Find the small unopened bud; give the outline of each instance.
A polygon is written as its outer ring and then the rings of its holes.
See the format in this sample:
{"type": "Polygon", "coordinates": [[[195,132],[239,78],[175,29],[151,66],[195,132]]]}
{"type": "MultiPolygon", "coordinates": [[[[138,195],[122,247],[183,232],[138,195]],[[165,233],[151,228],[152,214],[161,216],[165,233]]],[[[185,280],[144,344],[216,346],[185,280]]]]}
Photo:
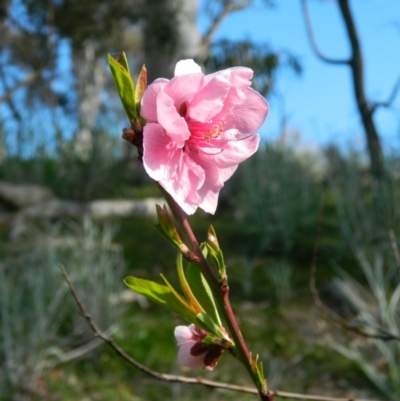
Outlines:
{"type": "Polygon", "coordinates": [[[143,65],[138,77],[135,90],[135,103],[137,107],[138,116],[139,114],[140,116],[140,105],[143,94],[147,87],[147,70],[145,66],[146,65],[143,65]]]}
{"type": "Polygon", "coordinates": [[[136,119],[135,119],[131,121],[131,126],[123,129],[122,138],[129,142],[134,146],[137,148],[139,156],[139,160],[142,161],[143,153],[143,126],[140,120],[136,119]]]}
{"type": "Polygon", "coordinates": [[[183,243],[175,227],[175,225],[165,205],[162,207],[156,204],[156,209],[159,225],[165,237],[173,243],[173,245],[179,249],[181,249],[182,246],[188,248],[183,243]]]}
{"type": "Polygon", "coordinates": [[[212,225],[210,225],[207,234],[207,240],[206,244],[208,248],[210,257],[212,261],[218,270],[218,280],[222,287],[227,288],[227,279],[226,268],[225,264],[222,250],[220,248],[217,238],[216,233],[212,225]]]}
{"type": "Polygon", "coordinates": [[[211,248],[215,253],[219,253],[221,251],[219,245],[215,231],[212,225],[210,225],[207,234],[207,242],[211,248]]]}
{"type": "Polygon", "coordinates": [[[222,354],[227,349],[217,343],[204,342],[208,335],[207,332],[193,324],[189,326],[176,326],[174,334],[179,348],[178,355],[178,359],[181,364],[188,367],[202,367],[208,370],[213,370],[222,354]]]}

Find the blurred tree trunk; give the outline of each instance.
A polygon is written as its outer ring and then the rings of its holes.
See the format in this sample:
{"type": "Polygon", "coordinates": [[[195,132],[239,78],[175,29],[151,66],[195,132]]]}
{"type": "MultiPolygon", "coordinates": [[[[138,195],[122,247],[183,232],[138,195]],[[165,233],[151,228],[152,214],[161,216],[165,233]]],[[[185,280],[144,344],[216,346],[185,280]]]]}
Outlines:
{"type": "Polygon", "coordinates": [[[382,149],[377,129],[373,117],[374,108],[369,103],[365,94],[363,57],[356,28],[354,22],[349,5],[347,0],[339,0],[339,5],[346,28],[352,51],[352,55],[349,61],[349,65],[351,70],[352,76],[354,93],[357,105],[365,131],[370,161],[371,170],[378,175],[382,175],[384,168],[384,162],[382,149]]]}
{"type": "Polygon", "coordinates": [[[201,38],[197,26],[198,0],[145,0],[144,13],[143,43],[144,55],[144,60],[148,71],[149,83],[159,77],[163,77],[170,78],[173,74],[175,65],[178,60],[186,58],[195,58],[199,55],[201,38]]]}
{"type": "Polygon", "coordinates": [[[93,39],[88,39],[83,44],[79,50],[75,50],[73,56],[74,73],[76,78],[77,88],[77,104],[79,120],[79,128],[75,135],[75,152],[84,159],[89,159],[93,144],[92,130],[95,125],[96,121],[102,101],[101,94],[104,89],[106,81],[106,72],[103,58],[96,54],[96,44],[93,39]]]}
{"type": "Polygon", "coordinates": [[[318,47],[312,31],[311,22],[307,5],[307,0],[302,0],[303,11],[310,42],[315,53],[320,60],[330,64],[341,65],[345,65],[349,67],[351,72],[354,95],[358,110],[365,133],[370,163],[370,170],[377,176],[383,175],[384,169],[384,158],[379,133],[373,118],[374,113],[378,107],[389,107],[397,93],[399,88],[399,81],[394,87],[388,101],[384,102],[368,102],[366,94],[364,76],[364,60],[361,48],[358,34],[348,0],[338,0],[339,9],[344,23],[350,45],[351,53],[350,57],[345,59],[332,59],[322,54],[318,47]]]}

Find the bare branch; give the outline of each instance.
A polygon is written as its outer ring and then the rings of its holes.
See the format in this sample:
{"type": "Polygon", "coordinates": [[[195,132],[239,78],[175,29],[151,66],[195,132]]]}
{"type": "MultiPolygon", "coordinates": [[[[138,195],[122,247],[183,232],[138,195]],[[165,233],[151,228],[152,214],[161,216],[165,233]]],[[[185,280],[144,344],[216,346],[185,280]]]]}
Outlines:
{"type": "Polygon", "coordinates": [[[232,13],[243,9],[249,5],[252,0],[248,0],[234,1],[231,0],[225,4],[221,11],[213,18],[208,29],[202,38],[201,45],[203,51],[209,47],[212,38],[222,22],[226,17],[232,13]]]}
{"type": "Polygon", "coordinates": [[[392,89],[391,93],[386,101],[376,102],[373,103],[371,109],[371,113],[373,113],[377,108],[382,107],[387,108],[391,107],[391,106],[395,99],[400,89],[400,76],[399,76],[396,83],[392,89]]]}
{"type": "Polygon", "coordinates": [[[323,61],[330,64],[343,65],[347,65],[351,63],[351,59],[334,59],[327,57],[323,55],[319,48],[317,44],[313,33],[312,26],[307,0],[302,0],[302,9],[308,37],[312,48],[317,57],[323,61]]]}
{"type": "MultiPolygon", "coordinates": [[[[158,380],[170,382],[176,382],[184,384],[189,384],[202,385],[210,388],[227,390],[255,394],[259,393],[256,388],[234,385],[226,383],[213,381],[200,378],[193,378],[176,375],[166,374],[152,370],[137,361],[127,354],[110,338],[103,332],[99,328],[87,312],[82,302],[76,292],[72,282],[67,273],[64,266],[60,265],[61,272],[68,285],[71,293],[82,315],[86,320],[95,335],[106,343],[121,357],[126,361],[137,368],[144,373],[153,378],[158,380]]],[[[352,397],[340,398],[315,395],[310,395],[286,392],[277,390],[270,390],[270,394],[275,397],[296,399],[301,400],[326,401],[373,401],[375,400],[357,399],[352,397]]]]}

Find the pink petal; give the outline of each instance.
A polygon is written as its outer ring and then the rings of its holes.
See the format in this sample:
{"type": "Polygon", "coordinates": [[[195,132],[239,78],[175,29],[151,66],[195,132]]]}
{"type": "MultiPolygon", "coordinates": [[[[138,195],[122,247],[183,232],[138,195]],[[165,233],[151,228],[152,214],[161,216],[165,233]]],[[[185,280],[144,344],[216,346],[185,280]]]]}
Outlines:
{"type": "Polygon", "coordinates": [[[218,205],[218,199],[220,190],[208,190],[202,197],[202,202],[198,206],[206,212],[214,215],[218,205]]]}
{"type": "Polygon", "coordinates": [[[238,165],[251,156],[257,151],[259,145],[260,139],[259,135],[256,134],[241,140],[231,141],[225,145],[222,152],[214,156],[213,162],[219,169],[223,169],[238,165]]]}
{"type": "Polygon", "coordinates": [[[198,191],[198,196],[200,197],[200,201],[197,205],[205,211],[209,213],[214,214],[217,207],[219,191],[222,189],[224,180],[222,181],[219,169],[213,162],[215,156],[209,155],[205,155],[200,152],[196,154],[197,153],[192,152],[191,157],[195,160],[197,164],[201,165],[205,173],[205,180],[202,186],[198,191]]]}
{"type": "Polygon", "coordinates": [[[163,187],[174,199],[183,210],[187,214],[191,215],[195,212],[201,200],[197,192],[199,188],[203,185],[205,178],[205,173],[202,167],[189,158],[186,153],[181,152],[180,164],[171,165],[169,173],[169,176],[164,179],[159,181],[163,187]]]}
{"type": "Polygon", "coordinates": [[[226,121],[225,129],[227,130],[235,127],[241,133],[241,137],[245,137],[257,131],[265,120],[269,110],[269,106],[266,100],[257,92],[250,88],[247,88],[244,92],[246,99],[243,103],[232,106],[225,104],[223,109],[218,115],[213,118],[214,121],[226,121]]]}
{"type": "Polygon", "coordinates": [[[187,367],[196,368],[201,367],[205,367],[204,360],[204,355],[196,356],[191,355],[190,353],[191,349],[196,342],[194,341],[192,342],[187,342],[183,344],[179,347],[178,354],[178,360],[180,364],[187,367]]]}
{"type": "Polygon", "coordinates": [[[190,132],[188,128],[187,124],[184,118],[180,116],[174,104],[174,101],[164,91],[158,92],[157,101],[157,120],[162,126],[171,139],[176,143],[177,147],[182,148],[185,142],[190,136],[190,132]]]}
{"type": "Polygon", "coordinates": [[[236,138],[241,135],[239,131],[238,130],[233,128],[225,131],[221,133],[220,137],[210,142],[213,146],[217,147],[221,150],[220,151],[215,153],[220,153],[227,143],[231,141],[236,141],[236,138]]]}
{"type": "MultiPolygon", "coordinates": [[[[202,187],[205,185],[209,187],[213,187],[217,186],[221,189],[223,182],[220,178],[219,173],[219,168],[215,162],[217,154],[209,154],[203,153],[200,151],[197,153],[193,152],[189,153],[190,158],[204,170],[205,176],[205,180],[202,187]]],[[[221,149],[218,153],[219,154],[221,153],[221,149]]]]}
{"type": "Polygon", "coordinates": [[[235,165],[230,167],[224,168],[220,168],[219,171],[220,177],[223,182],[225,182],[229,179],[231,178],[231,177],[235,172],[239,166],[237,165],[235,165]]]}
{"type": "MultiPolygon", "coordinates": [[[[149,175],[160,183],[187,214],[193,214],[198,206],[210,213],[214,213],[217,207],[219,193],[225,183],[236,170],[239,164],[248,158],[257,150],[260,139],[258,135],[252,135],[263,124],[268,112],[268,104],[264,98],[249,87],[253,71],[244,67],[231,68],[206,76],[202,74],[199,66],[192,60],[184,60],[176,65],[176,76],[171,80],[156,80],[145,93],[142,103],[142,115],[151,122],[144,127],[144,166],[149,175]]],[[[185,346],[183,337],[179,341],[185,346]]]]}
{"type": "Polygon", "coordinates": [[[216,166],[209,163],[202,166],[206,174],[206,178],[203,186],[199,189],[198,193],[201,199],[199,206],[201,208],[208,213],[214,214],[217,208],[218,203],[219,191],[223,188],[224,184],[223,176],[220,169],[219,170],[216,166]]]}
{"type": "Polygon", "coordinates": [[[214,214],[217,208],[219,193],[223,187],[223,183],[227,181],[233,174],[236,170],[239,164],[255,153],[258,147],[260,138],[258,134],[239,141],[231,141],[225,144],[221,152],[213,155],[208,155],[202,152],[196,153],[192,152],[190,155],[195,160],[197,164],[201,165],[205,173],[205,180],[203,186],[197,191],[201,201],[198,206],[208,213],[214,214]]]}
{"type": "Polygon", "coordinates": [[[182,60],[178,62],[177,62],[174,73],[174,77],[188,74],[202,73],[201,68],[197,63],[195,63],[193,59],[185,59],[187,60],[182,60]]]}
{"type": "Polygon", "coordinates": [[[253,75],[253,71],[249,68],[245,67],[234,67],[226,70],[230,73],[231,77],[231,87],[228,95],[224,103],[224,107],[230,107],[235,104],[242,104],[246,99],[245,90],[250,87],[251,83],[251,79],[253,75]]]}
{"type": "Polygon", "coordinates": [[[141,113],[142,117],[149,121],[153,122],[157,122],[157,112],[156,99],[158,94],[165,86],[169,81],[163,78],[161,78],[154,81],[146,90],[143,95],[141,102],[141,113]]]}
{"type": "Polygon", "coordinates": [[[173,78],[165,87],[165,91],[169,97],[173,99],[175,107],[179,111],[182,104],[186,102],[191,101],[193,97],[199,90],[202,87],[204,79],[204,74],[193,74],[183,75],[173,78]]]}
{"type": "Polygon", "coordinates": [[[232,79],[231,84],[231,89],[228,95],[226,105],[242,104],[247,100],[246,93],[251,84],[251,79],[253,75],[253,71],[251,69],[243,67],[236,67],[231,69],[232,79]]]}
{"type": "Polygon", "coordinates": [[[205,178],[205,173],[202,167],[198,165],[192,160],[180,149],[176,145],[165,132],[162,126],[157,123],[147,123],[144,129],[144,137],[143,144],[144,148],[143,163],[145,169],[149,176],[160,183],[163,187],[175,200],[187,214],[193,214],[196,210],[201,200],[197,192],[199,188],[203,185],[205,178]]]}
{"type": "Polygon", "coordinates": [[[251,137],[237,141],[233,141],[229,143],[229,144],[220,155],[217,155],[215,162],[218,167],[219,177],[223,182],[228,181],[232,176],[239,166],[239,164],[245,161],[257,151],[260,140],[260,135],[252,135],[251,137]]]}
{"type": "Polygon", "coordinates": [[[233,88],[234,87],[244,89],[251,86],[251,80],[253,76],[253,72],[254,71],[249,68],[245,67],[232,67],[234,68],[230,68],[232,78],[231,83],[233,88]]]}
{"type": "Polygon", "coordinates": [[[190,103],[188,109],[188,114],[190,118],[200,122],[208,122],[210,119],[221,111],[223,107],[225,99],[230,89],[231,83],[230,84],[231,76],[229,70],[224,70],[215,75],[194,97],[190,103]]]}
{"type": "Polygon", "coordinates": [[[178,346],[179,346],[187,342],[188,341],[194,341],[192,332],[190,329],[190,327],[181,325],[176,327],[175,326],[174,335],[178,346]]]}
{"type": "Polygon", "coordinates": [[[144,128],[143,137],[143,146],[144,150],[143,161],[144,168],[151,178],[157,181],[169,178],[169,170],[177,163],[179,163],[179,159],[181,154],[181,150],[176,148],[176,145],[172,142],[170,137],[166,134],[162,126],[157,123],[147,123],[144,128]]]}
{"type": "Polygon", "coordinates": [[[218,153],[212,154],[207,154],[203,152],[198,152],[197,154],[193,152],[190,155],[196,163],[202,166],[206,174],[206,178],[205,185],[208,184],[212,187],[227,180],[232,174],[228,174],[228,178],[226,178],[226,171],[228,171],[234,167],[232,173],[236,170],[237,166],[256,152],[259,146],[260,136],[256,134],[241,140],[232,140],[226,143],[218,153]]]}

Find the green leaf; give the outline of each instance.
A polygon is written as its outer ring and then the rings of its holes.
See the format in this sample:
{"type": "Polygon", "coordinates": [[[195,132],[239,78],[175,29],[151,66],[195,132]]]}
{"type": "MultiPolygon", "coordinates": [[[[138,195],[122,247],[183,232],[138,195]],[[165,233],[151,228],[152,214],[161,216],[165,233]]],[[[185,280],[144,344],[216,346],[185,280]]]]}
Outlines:
{"type": "Polygon", "coordinates": [[[180,249],[180,245],[183,244],[178,232],[177,231],[174,222],[169,214],[168,210],[164,204],[162,207],[157,204],[156,207],[157,216],[159,224],[156,227],[158,231],[162,233],[162,234],[172,245],[178,249],[180,249]]]}
{"type": "Polygon", "coordinates": [[[135,90],[134,83],[130,75],[129,71],[129,67],[127,67],[127,61],[125,56],[120,56],[118,60],[117,60],[109,54],[108,57],[108,63],[115,81],[120,98],[126,113],[130,121],[134,120],[137,116],[135,110],[135,90]]]}
{"type": "Polygon", "coordinates": [[[214,227],[211,225],[210,224],[207,234],[207,244],[212,248],[215,253],[217,253],[220,251],[220,247],[218,241],[214,227]]]}
{"type": "Polygon", "coordinates": [[[141,99],[142,99],[144,91],[146,90],[147,86],[147,70],[145,66],[146,65],[143,65],[137,80],[137,82],[135,90],[135,105],[138,115],[140,114],[141,99]]]}
{"type": "Polygon", "coordinates": [[[207,243],[206,246],[209,252],[209,258],[217,270],[218,272],[218,279],[220,283],[224,281],[225,278],[226,280],[226,268],[222,251],[220,251],[217,253],[213,250],[211,246],[207,243]]]}
{"type": "Polygon", "coordinates": [[[206,242],[202,242],[200,245],[200,247],[204,257],[207,259],[209,251],[207,245],[207,243],[206,242]]]}
{"type": "MultiPolygon", "coordinates": [[[[164,281],[166,285],[174,295],[177,300],[182,304],[186,306],[186,307],[194,312],[190,305],[174,288],[168,281],[163,274],[160,274],[161,277],[164,281]]],[[[198,312],[194,313],[195,314],[198,312]]]]}
{"type": "Polygon", "coordinates": [[[203,338],[202,341],[203,344],[210,344],[214,345],[215,343],[215,336],[207,336],[203,338]]]}
{"type": "Polygon", "coordinates": [[[222,251],[220,248],[216,234],[216,233],[212,225],[210,225],[207,234],[207,239],[206,246],[209,252],[209,255],[213,263],[218,271],[218,278],[220,283],[226,280],[226,268],[222,251]]]}
{"type": "Polygon", "coordinates": [[[219,338],[225,338],[224,334],[220,328],[214,321],[210,316],[204,313],[200,313],[196,315],[196,325],[200,327],[209,333],[214,335],[219,338]]]}
{"type": "Polygon", "coordinates": [[[186,278],[187,282],[191,289],[195,297],[198,301],[206,313],[208,315],[212,318],[217,325],[222,326],[222,325],[215,302],[211,289],[205,278],[201,272],[198,265],[194,263],[188,263],[186,271],[186,278]]]}
{"type": "Polygon", "coordinates": [[[185,276],[184,269],[183,271],[182,255],[178,253],[176,262],[177,264],[177,270],[180,283],[182,289],[186,297],[186,298],[190,304],[198,313],[204,312],[204,310],[202,306],[197,299],[193,293],[191,287],[188,282],[185,276]]]}
{"type": "Polygon", "coordinates": [[[130,71],[128,61],[125,52],[121,52],[119,56],[117,61],[127,72],[130,76],[130,71]]]}
{"type": "Polygon", "coordinates": [[[129,276],[124,279],[125,284],[134,291],[144,296],[148,299],[174,312],[189,322],[194,324],[196,321],[196,315],[179,295],[171,286],[162,285],[148,280],[138,278],[131,276],[129,276]]]}

